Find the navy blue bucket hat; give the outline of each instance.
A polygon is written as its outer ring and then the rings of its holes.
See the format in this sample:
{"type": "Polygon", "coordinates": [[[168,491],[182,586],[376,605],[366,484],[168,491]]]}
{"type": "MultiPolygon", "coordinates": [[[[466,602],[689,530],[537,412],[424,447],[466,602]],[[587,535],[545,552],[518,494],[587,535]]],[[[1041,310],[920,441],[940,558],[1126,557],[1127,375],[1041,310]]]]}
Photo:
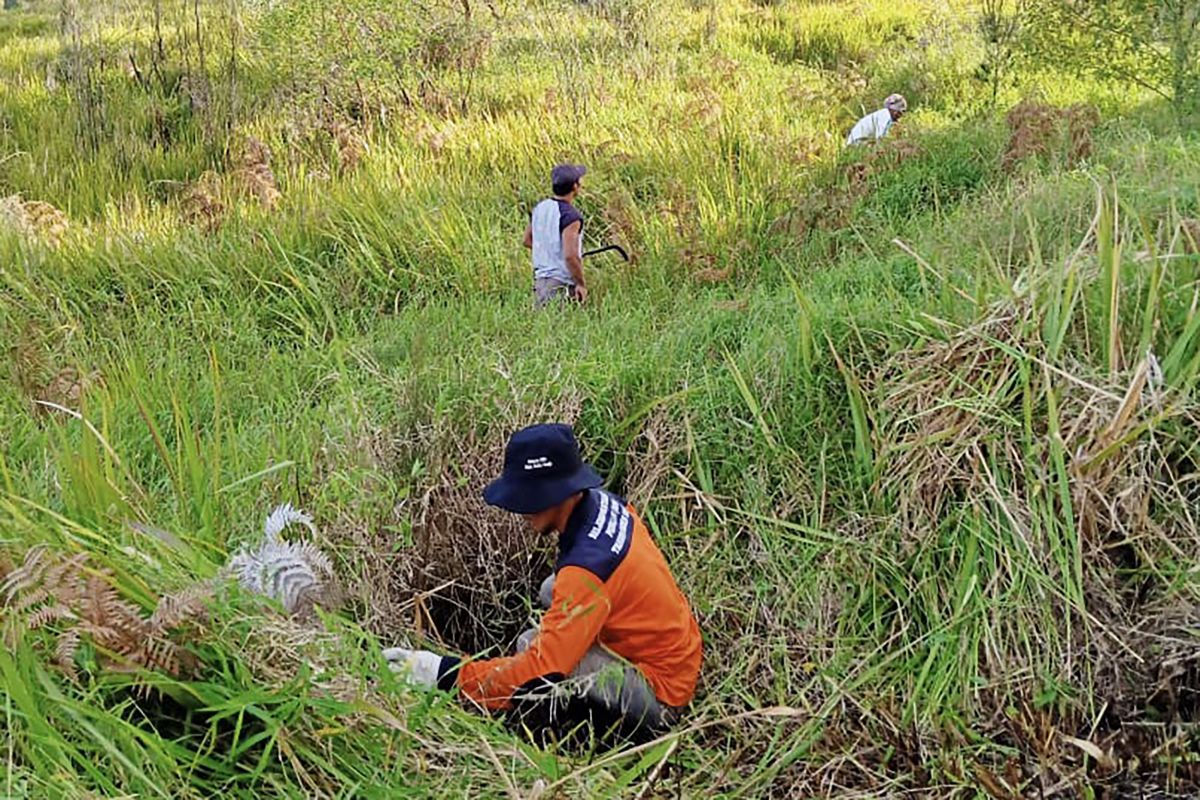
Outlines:
{"type": "Polygon", "coordinates": [[[604,481],[593,468],[582,460],[578,444],[570,425],[556,423],[534,425],[521,430],[512,436],[506,448],[502,476],[486,487],[482,497],[489,504],[518,514],[535,514],[553,507],[579,492],[601,486],[604,481]]]}

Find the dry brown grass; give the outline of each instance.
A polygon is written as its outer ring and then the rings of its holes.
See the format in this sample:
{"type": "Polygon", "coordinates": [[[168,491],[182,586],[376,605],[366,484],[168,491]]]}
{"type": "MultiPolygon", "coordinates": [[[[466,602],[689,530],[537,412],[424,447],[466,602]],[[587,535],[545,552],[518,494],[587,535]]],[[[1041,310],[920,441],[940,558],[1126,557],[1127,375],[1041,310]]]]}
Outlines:
{"type": "Polygon", "coordinates": [[[251,196],[265,209],[274,210],[282,196],[270,165],[271,151],[264,143],[254,137],[248,137],[243,145],[236,168],[232,175],[235,185],[241,193],[251,196]]]}
{"type": "MultiPolygon", "coordinates": [[[[1186,739],[1174,740],[1200,717],[1200,648],[1196,633],[1200,612],[1195,596],[1156,579],[1158,564],[1195,562],[1200,556],[1200,532],[1193,498],[1184,494],[1188,459],[1154,431],[1173,423],[1193,431],[1200,429],[1200,411],[1186,398],[1169,395],[1151,358],[1117,378],[1091,374],[1067,359],[1048,365],[1040,360],[1042,324],[1030,302],[1001,304],[980,322],[896,355],[871,381],[881,392],[875,430],[884,464],[874,490],[895,500],[909,551],[935,546],[940,524],[955,509],[976,508],[983,518],[999,512],[1018,540],[1007,559],[1030,559],[1041,573],[1065,577],[1054,537],[1042,529],[1047,504],[1068,515],[1080,551],[1081,605],[1050,592],[1046,599],[1062,629],[1034,631],[1065,650],[1061,667],[1072,685],[1092,685],[1101,709],[1047,708],[1033,700],[1036,687],[1016,677],[1029,668],[1021,647],[1008,639],[1022,624],[997,618],[993,639],[982,652],[981,673],[1013,694],[982,692],[981,708],[1012,706],[1011,714],[997,714],[991,734],[1037,758],[1042,774],[1023,760],[1018,781],[1003,779],[1003,765],[980,769],[1000,785],[1039,786],[1046,797],[1068,797],[1086,782],[1128,787],[1168,747],[1186,747],[1186,739]],[[1051,442],[1057,438],[1063,447],[1069,504],[1059,509],[1051,442]]],[[[1183,785],[1200,786],[1200,770],[1179,775],[1183,785]]]]}
{"type": "Polygon", "coordinates": [[[200,177],[185,188],[182,195],[181,214],[185,222],[197,226],[207,234],[215,233],[224,222],[227,206],[222,198],[223,190],[221,178],[218,174],[210,170],[203,173],[200,177]]]}
{"type": "Polygon", "coordinates": [[[1200,219],[1194,219],[1190,218],[1181,221],[1179,227],[1179,234],[1182,240],[1184,252],[1193,254],[1200,253],[1200,219]]]}
{"type": "Polygon", "coordinates": [[[0,226],[13,231],[24,237],[42,242],[51,246],[60,245],[69,232],[70,228],[69,220],[63,212],[48,203],[40,201],[24,201],[18,194],[0,198],[0,226]]]}
{"type": "Polygon", "coordinates": [[[641,240],[638,234],[638,228],[635,217],[637,209],[632,195],[626,190],[622,189],[613,193],[609,196],[601,213],[602,222],[606,230],[605,240],[624,244],[630,251],[631,263],[636,264],[641,240]]]}
{"type": "Polygon", "coordinates": [[[34,397],[37,413],[48,413],[46,403],[52,403],[78,412],[84,393],[92,386],[103,386],[104,382],[102,376],[97,370],[84,375],[74,367],[69,366],[61,369],[52,376],[49,381],[34,397]]]}
{"type": "MultiPolygon", "coordinates": [[[[846,165],[841,174],[842,180],[814,191],[807,195],[792,209],[774,220],[768,229],[772,235],[786,235],[797,240],[803,240],[812,230],[835,231],[850,226],[856,206],[871,190],[872,180],[880,174],[894,169],[907,160],[921,155],[923,151],[918,144],[897,135],[871,145],[862,158],[846,165]]],[[[819,150],[798,153],[798,157],[810,158],[819,150]]]]}
{"type": "Polygon", "coordinates": [[[570,405],[532,410],[490,432],[462,438],[445,431],[420,431],[399,439],[385,432],[372,433],[362,445],[371,452],[371,460],[384,470],[414,454],[439,454],[435,461],[424,463],[426,477],[383,519],[363,520],[350,511],[332,524],[325,535],[329,551],[341,553],[347,585],[358,588],[359,622],[391,643],[413,634],[431,639],[446,649],[474,654],[497,646],[507,647],[528,621],[528,607],[539,583],[552,570],[552,542],[533,541],[521,518],[486,506],[481,497],[482,488],[499,473],[506,437],[521,426],[551,419],[573,422],[579,409],[570,405]],[[411,541],[400,542],[397,528],[411,524],[411,541]]]}
{"type": "Polygon", "coordinates": [[[37,416],[49,414],[51,410],[47,403],[78,411],[85,394],[91,387],[104,386],[103,377],[99,371],[84,373],[72,365],[55,369],[55,362],[62,358],[54,353],[50,338],[34,321],[28,321],[22,327],[9,351],[11,368],[15,384],[29,403],[30,410],[37,416]]]}
{"type": "Polygon", "coordinates": [[[1017,164],[1031,157],[1062,157],[1069,166],[1089,157],[1093,150],[1092,130],[1100,123],[1099,113],[1093,106],[1077,105],[1061,108],[1027,99],[1012,108],[1005,117],[1011,135],[1001,162],[1004,169],[1011,169],[1017,164]]]}
{"type": "MultiPolygon", "coordinates": [[[[705,267],[691,273],[692,279],[698,283],[712,285],[727,282],[732,276],[734,271],[730,268],[705,267]]],[[[693,255],[688,261],[692,263],[699,261],[703,263],[712,263],[716,258],[707,254],[703,257],[693,255]]]]}
{"type": "Polygon", "coordinates": [[[249,136],[243,142],[234,162],[233,168],[227,175],[208,169],[196,180],[186,185],[180,195],[180,213],[184,221],[211,235],[220,229],[238,198],[249,198],[262,208],[269,211],[276,209],[282,197],[271,163],[272,154],[270,148],[256,137],[249,136]]]}
{"type": "Polygon", "coordinates": [[[327,132],[332,139],[338,156],[338,166],[342,174],[349,174],[357,169],[366,152],[366,140],[361,130],[342,120],[335,119],[327,125],[327,132]]]}

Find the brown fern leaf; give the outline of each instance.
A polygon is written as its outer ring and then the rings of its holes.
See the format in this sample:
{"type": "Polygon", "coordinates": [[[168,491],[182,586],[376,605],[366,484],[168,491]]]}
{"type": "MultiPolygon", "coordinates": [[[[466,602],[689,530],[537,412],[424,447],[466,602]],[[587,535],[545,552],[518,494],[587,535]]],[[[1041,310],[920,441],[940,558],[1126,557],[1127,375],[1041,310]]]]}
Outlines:
{"type": "Polygon", "coordinates": [[[186,622],[202,618],[205,614],[207,602],[212,599],[214,592],[212,585],[206,582],[193,585],[173,594],[164,596],[160,600],[148,623],[148,627],[157,634],[176,628],[186,622]]]}
{"type": "Polygon", "coordinates": [[[151,637],[146,639],[141,647],[130,655],[131,659],[139,664],[147,670],[159,671],[177,677],[182,673],[182,648],[166,638],[156,637],[151,637]]]}
{"type": "Polygon", "coordinates": [[[98,627],[107,627],[116,615],[115,605],[118,601],[114,590],[104,577],[98,574],[93,574],[86,579],[85,588],[80,599],[81,603],[80,614],[90,623],[98,627]]]}
{"type": "Polygon", "coordinates": [[[87,619],[81,619],[77,626],[79,632],[88,636],[99,649],[117,654],[121,654],[128,646],[128,637],[115,628],[93,622],[87,619]]]}
{"type": "Polygon", "coordinates": [[[56,558],[43,547],[36,547],[27,552],[22,566],[12,570],[5,576],[2,588],[10,610],[29,615],[8,628],[10,635],[19,635],[19,630],[34,631],[52,627],[55,636],[54,663],[73,679],[76,673],[73,659],[85,638],[94,646],[105,669],[133,672],[144,670],[159,671],[176,676],[195,667],[195,657],[166,636],[169,630],[202,614],[206,600],[212,596],[211,584],[198,584],[160,600],[153,615],[147,618],[140,607],[122,598],[109,571],[88,566],[88,553],[78,553],[66,558],[56,558]]]}
{"type": "Polygon", "coordinates": [[[10,606],[15,612],[24,612],[47,601],[50,597],[49,592],[43,587],[38,586],[20,594],[10,606]]]}
{"type": "Polygon", "coordinates": [[[88,554],[81,552],[50,565],[41,579],[42,588],[61,604],[72,606],[76,605],[80,599],[84,588],[88,554]]]}
{"type": "Polygon", "coordinates": [[[47,548],[43,545],[35,545],[28,550],[21,566],[11,571],[6,577],[0,589],[4,597],[5,605],[10,604],[17,595],[34,587],[40,582],[47,566],[45,557],[47,548]]]}
{"type": "Polygon", "coordinates": [[[37,630],[53,622],[64,620],[74,620],[78,618],[70,608],[62,605],[51,605],[39,609],[28,617],[26,625],[28,630],[37,630]]]}
{"type": "Polygon", "coordinates": [[[81,637],[78,629],[73,628],[64,632],[59,638],[55,650],[54,662],[71,680],[77,680],[78,676],[75,666],[75,658],[81,642],[81,637]]]}

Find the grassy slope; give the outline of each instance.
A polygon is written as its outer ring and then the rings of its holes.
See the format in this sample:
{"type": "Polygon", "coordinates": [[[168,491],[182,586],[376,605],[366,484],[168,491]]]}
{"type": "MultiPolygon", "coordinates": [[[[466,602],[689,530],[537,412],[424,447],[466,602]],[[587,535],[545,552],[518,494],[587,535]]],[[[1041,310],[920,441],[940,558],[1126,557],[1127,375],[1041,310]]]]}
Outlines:
{"type": "MultiPolygon", "coordinates": [[[[66,209],[77,233],[57,250],[5,238],[0,323],[20,365],[1,389],[4,545],[13,561],[34,541],[93,552],[138,602],[211,574],[273,503],[292,499],[314,514],[352,592],[345,617],[395,635],[412,627],[410,561],[431,560],[430,575],[472,582],[450,550],[487,547],[513,530],[473,499],[513,425],[555,415],[576,421],[589,452],[646,511],[699,614],[709,650],[695,720],[709,726],[652,749],[593,764],[533,750],[439,697],[413,698],[378,676],[374,639],[344,619],[328,622],[337,639],[270,621],[239,599],[221,605],[194,646],[205,668],[175,689],[201,711],[138,700],[97,674],[76,686],[46,666],[43,633],[26,633],[4,659],[8,794],[281,792],[504,796],[503,770],[523,793],[540,778],[575,796],[625,795],[669,754],[675,790],[778,795],[933,786],[971,796],[1010,760],[1027,771],[1013,780],[1082,786],[1080,754],[1045,732],[1091,737],[1109,699],[1095,657],[1108,607],[1094,589],[1116,574],[1075,526],[1083,517],[1053,431],[1089,414],[1069,381],[1038,383],[1046,359],[1120,395],[1129,381],[1152,297],[1150,337],[1175,393],[1159,434],[1178,464],[1194,463],[1195,262],[1175,233],[1177,221],[1197,214],[1200,146],[1124,96],[1055,75],[1024,76],[1055,103],[1092,99],[1106,112],[1086,171],[1031,164],[1011,175],[998,166],[1006,134],[1000,119],[973,113],[968,12],[936,3],[690,8],[671,18],[635,2],[564,14],[557,4],[528,4],[490,23],[491,49],[469,88],[455,70],[433,71],[427,106],[375,122],[361,168],[341,177],[303,94],[247,108],[246,127],[269,141],[284,200],[272,215],[243,202],[213,236],[179,223],[170,185],[221,163],[224,139],[185,114],[168,149],[147,144],[154,102],[115,69],[103,73],[108,132],[97,153],[82,151],[70,125],[79,107],[42,80],[59,44],[46,11],[0,16],[0,60],[23,77],[4,86],[3,187],[66,209]],[[1036,309],[998,358],[1023,378],[973,375],[929,388],[988,420],[986,451],[998,485],[995,498],[953,492],[931,521],[909,509],[928,477],[901,470],[906,406],[884,401],[930,375],[903,367],[922,342],[942,342],[1012,298],[1036,309]],[[632,245],[637,263],[592,265],[598,303],[583,312],[530,314],[519,227],[549,162],[568,155],[587,161],[590,232],[632,245]],[[918,108],[905,124],[921,153],[869,177],[871,190],[837,226],[800,240],[776,220],[836,197],[835,134],[895,86],[918,108]],[[1093,179],[1121,187],[1124,364],[1108,376],[1102,247],[1066,264],[1097,210],[1093,179]],[[104,376],[79,406],[95,433],[66,417],[30,414],[30,388],[69,364],[104,376]],[[1142,221],[1171,266],[1156,286],[1136,251],[1147,248],[1142,221]],[[133,518],[182,534],[187,546],[173,550],[122,525],[133,518]],[[727,717],[776,704],[797,709],[789,719],[727,717]],[[438,109],[437,93],[469,99],[466,114],[438,109]],[[733,271],[713,287],[692,278],[703,269],[733,271]],[[927,269],[890,242],[898,237],[931,262],[927,269]]],[[[450,646],[503,646],[525,614],[519,601],[546,566],[510,541],[507,560],[489,565],[513,587],[454,596],[476,613],[501,603],[495,618],[473,623],[433,601],[450,646]]],[[[280,22],[247,17],[242,98],[277,98],[307,59],[277,41],[280,22]]],[[[1194,602],[1195,524],[1170,552],[1152,542],[1135,574],[1155,602],[1194,602]]],[[[118,15],[116,41],[148,35],[118,15]]],[[[395,88],[367,62],[368,85],[395,88]]],[[[1174,525],[1180,509],[1155,505],[1174,525]]],[[[181,115],[177,96],[157,104],[181,115]]]]}

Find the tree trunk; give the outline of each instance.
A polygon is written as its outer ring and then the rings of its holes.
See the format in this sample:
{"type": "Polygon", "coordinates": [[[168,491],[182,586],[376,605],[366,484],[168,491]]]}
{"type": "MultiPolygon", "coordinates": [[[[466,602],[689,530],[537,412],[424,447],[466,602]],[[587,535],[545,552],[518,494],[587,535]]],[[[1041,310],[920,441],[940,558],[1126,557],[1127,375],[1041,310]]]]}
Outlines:
{"type": "Polygon", "coordinates": [[[1167,5],[1168,23],[1170,29],[1172,56],[1172,85],[1174,98],[1178,106],[1186,105],[1198,99],[1200,76],[1196,74],[1197,70],[1193,48],[1200,25],[1200,5],[1188,0],[1178,0],[1167,5]]]}

